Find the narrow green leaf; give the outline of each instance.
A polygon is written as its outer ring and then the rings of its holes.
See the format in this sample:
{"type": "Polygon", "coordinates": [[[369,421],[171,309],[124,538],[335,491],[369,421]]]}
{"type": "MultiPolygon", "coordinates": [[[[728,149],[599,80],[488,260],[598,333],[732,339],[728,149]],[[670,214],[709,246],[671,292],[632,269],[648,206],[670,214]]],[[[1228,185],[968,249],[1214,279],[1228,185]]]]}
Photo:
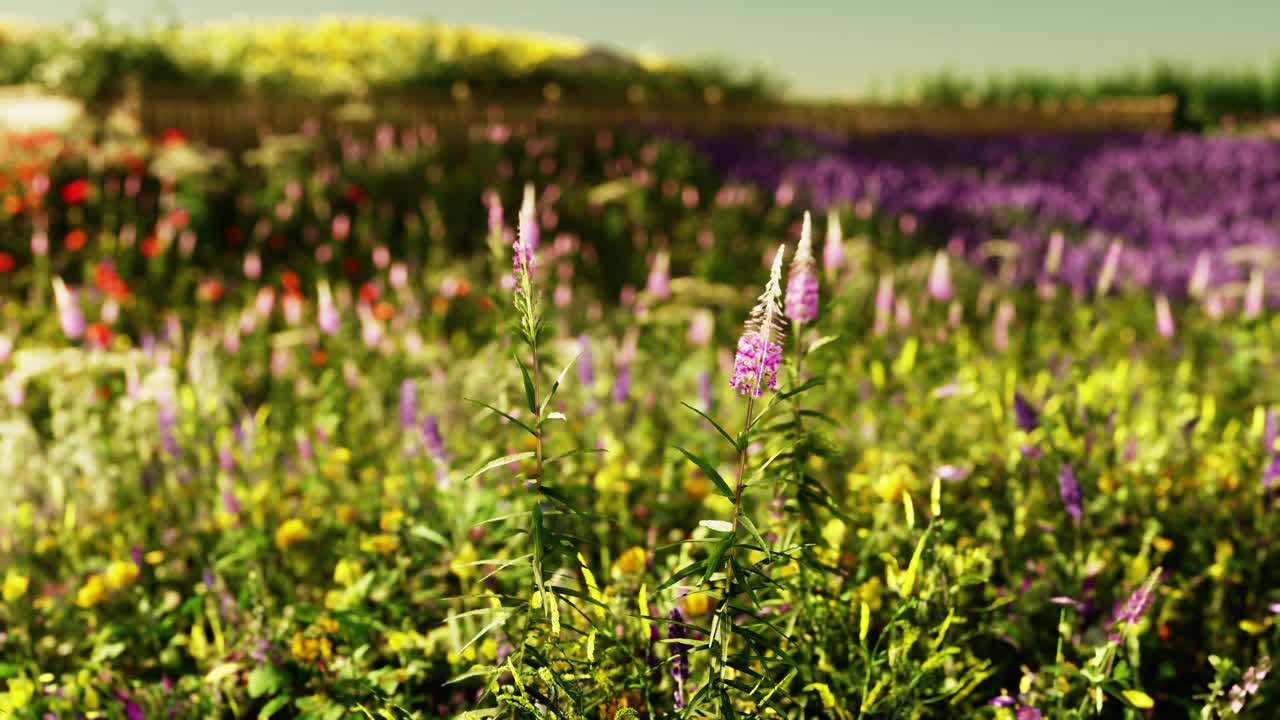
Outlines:
{"type": "Polygon", "coordinates": [[[721,436],[725,438],[736,451],[740,451],[739,445],[727,431],[713,419],[701,410],[687,403],[682,402],[681,404],[693,411],[706,420],[718,431],[721,436]]]}
{"type": "Polygon", "coordinates": [[[528,411],[536,417],[539,415],[538,410],[538,406],[536,401],[533,381],[529,370],[517,354],[514,356],[519,366],[522,376],[528,411]]]}
{"type": "Polygon", "coordinates": [[[467,477],[467,481],[473,479],[489,471],[513,462],[517,462],[529,458],[534,457],[535,453],[531,451],[526,451],[501,457],[491,461],[467,477]]]}
{"type": "Polygon", "coordinates": [[[543,421],[546,411],[564,379],[567,373],[581,355],[580,353],[572,358],[561,371],[552,385],[549,391],[543,399],[541,406],[537,411],[537,415],[539,422],[543,421]]]}
{"type": "Polygon", "coordinates": [[[532,436],[537,437],[537,433],[530,426],[511,415],[487,403],[477,400],[469,398],[462,398],[465,400],[484,407],[498,414],[509,421],[515,424],[527,432],[532,436]]]}
{"type": "Polygon", "coordinates": [[[733,491],[720,474],[704,459],[678,446],[673,446],[678,450],[684,454],[690,461],[696,464],[713,483],[721,495],[731,500],[735,498],[733,491]]]}

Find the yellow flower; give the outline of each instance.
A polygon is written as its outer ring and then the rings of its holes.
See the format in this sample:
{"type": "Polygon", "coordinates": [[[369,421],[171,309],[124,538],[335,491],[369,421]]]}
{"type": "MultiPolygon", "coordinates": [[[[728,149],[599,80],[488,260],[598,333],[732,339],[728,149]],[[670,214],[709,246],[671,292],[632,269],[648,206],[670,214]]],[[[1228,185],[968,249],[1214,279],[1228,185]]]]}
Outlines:
{"type": "Polygon", "coordinates": [[[277,529],[275,536],[275,544],[282,550],[286,549],[293,545],[305,540],[309,537],[309,532],[302,520],[294,518],[288,520],[277,529]]]}
{"type": "Polygon", "coordinates": [[[710,481],[700,474],[688,476],[684,481],[683,488],[686,494],[695,501],[701,501],[709,495],[712,489],[710,481]]]}
{"type": "Polygon", "coordinates": [[[410,646],[410,638],[409,634],[401,631],[391,631],[386,637],[388,648],[393,652],[399,652],[410,646]]]}
{"type": "Polygon", "coordinates": [[[392,535],[386,534],[380,534],[368,538],[361,543],[361,549],[366,552],[375,552],[384,555],[392,554],[398,547],[398,538],[392,535]]]}
{"type": "Polygon", "coordinates": [[[634,546],[624,551],[619,557],[614,565],[615,570],[627,575],[637,574],[641,572],[645,569],[647,554],[643,547],[634,546]]]}
{"type": "Polygon", "coordinates": [[[351,451],[347,448],[343,447],[338,447],[333,450],[331,458],[334,463],[343,464],[350,462],[352,455],[351,451]]]}
{"type": "Polygon", "coordinates": [[[352,506],[348,504],[342,504],[337,507],[336,512],[336,516],[339,522],[344,525],[350,525],[356,520],[357,514],[356,509],[352,506]]]}
{"type": "Polygon", "coordinates": [[[154,550],[145,554],[144,558],[147,563],[151,565],[157,565],[165,561],[165,552],[158,550],[154,550]]]}
{"type": "Polygon", "coordinates": [[[109,589],[114,590],[123,588],[135,581],[139,575],[139,571],[135,563],[131,560],[120,560],[111,563],[105,573],[105,582],[109,589]]]}
{"type": "Polygon", "coordinates": [[[395,509],[384,512],[380,520],[380,528],[385,532],[397,532],[404,519],[405,515],[403,511],[398,509],[395,509]]]}
{"type": "Polygon", "coordinates": [[[316,625],[322,631],[327,634],[334,634],[338,632],[339,628],[339,623],[334,619],[330,617],[321,617],[316,621],[316,625]]]}
{"type": "Polygon", "coordinates": [[[686,613],[691,616],[701,616],[710,612],[714,609],[716,602],[710,595],[700,592],[690,592],[683,600],[683,605],[686,613]]]}
{"type": "Polygon", "coordinates": [[[307,637],[301,632],[296,632],[291,640],[290,647],[291,654],[296,658],[305,662],[321,659],[326,661],[331,657],[332,644],[327,637],[311,638],[307,637]]]}
{"type": "Polygon", "coordinates": [[[79,607],[87,609],[95,606],[103,601],[107,595],[107,589],[105,584],[100,576],[94,575],[89,578],[86,582],[77,592],[76,599],[76,603],[79,607]]]}
{"type": "Polygon", "coordinates": [[[7,703],[0,704],[0,707],[16,710],[20,709],[26,705],[34,695],[36,688],[35,683],[28,679],[20,678],[9,679],[8,686],[7,698],[0,697],[0,699],[6,699],[7,703]]]}
{"type": "Polygon", "coordinates": [[[349,587],[355,583],[363,574],[363,569],[360,562],[344,559],[339,561],[334,571],[334,582],[344,587],[349,587]]]}
{"type": "Polygon", "coordinates": [[[24,595],[28,589],[30,580],[26,577],[18,574],[15,570],[10,570],[6,575],[3,585],[2,594],[6,603],[13,603],[24,595]]]}

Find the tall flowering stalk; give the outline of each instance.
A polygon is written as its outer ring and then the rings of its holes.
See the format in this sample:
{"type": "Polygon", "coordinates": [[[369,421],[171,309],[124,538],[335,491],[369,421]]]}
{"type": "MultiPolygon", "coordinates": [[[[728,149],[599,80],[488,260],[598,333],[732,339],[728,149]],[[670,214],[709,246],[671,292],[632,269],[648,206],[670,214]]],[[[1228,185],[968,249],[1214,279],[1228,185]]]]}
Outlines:
{"type": "MultiPolygon", "coordinates": [[[[587,578],[585,561],[566,552],[574,544],[561,533],[552,518],[575,510],[563,490],[549,486],[546,470],[565,455],[544,462],[546,422],[566,419],[563,413],[554,411],[553,401],[577,357],[566,365],[548,388],[541,379],[540,338],[543,328],[538,289],[533,276],[538,238],[532,186],[528,186],[520,213],[511,261],[517,336],[524,343],[529,361],[527,365],[518,350],[514,355],[522,378],[525,408],[508,412],[478,401],[530,436],[532,449],[493,459],[468,477],[468,481],[492,470],[514,466],[520,467],[523,486],[531,495],[527,514],[530,551],[521,561],[533,576],[528,602],[497,606],[484,610],[498,615],[471,642],[506,624],[514,615],[523,615],[523,628],[517,632],[507,629],[514,650],[494,672],[490,680],[496,682],[501,673],[511,672],[517,693],[504,688],[498,692],[498,701],[518,708],[528,709],[526,689],[532,682],[542,685],[544,690],[560,692],[562,688],[546,671],[561,632],[561,601],[550,585],[554,562],[567,561],[582,565],[587,578]],[[527,665],[535,666],[537,672],[529,675],[527,665]],[[533,646],[532,656],[526,651],[533,646]]],[[[424,422],[423,432],[428,454],[435,461],[440,484],[447,484],[447,457],[435,418],[429,415],[424,422]]],[[[500,218],[491,218],[496,231],[500,218]]]]}
{"type": "MultiPolygon", "coordinates": [[[[764,388],[775,389],[781,360],[784,331],[782,323],[782,265],[785,254],[785,245],[781,245],[775,255],[769,279],[749,317],[737,347],[731,387],[748,398],[743,431],[735,444],[738,452],[738,465],[733,491],[733,522],[715,526],[727,532],[721,539],[716,554],[723,563],[724,584],[723,599],[716,609],[709,640],[718,668],[718,681],[723,687],[727,678],[729,643],[733,627],[732,603],[735,598],[735,542],[743,521],[742,502],[749,449],[748,437],[753,424],[754,401],[761,396],[764,388]]],[[[720,569],[709,565],[704,576],[704,583],[720,569]]],[[[697,461],[706,472],[711,468],[704,461],[697,461]]]]}

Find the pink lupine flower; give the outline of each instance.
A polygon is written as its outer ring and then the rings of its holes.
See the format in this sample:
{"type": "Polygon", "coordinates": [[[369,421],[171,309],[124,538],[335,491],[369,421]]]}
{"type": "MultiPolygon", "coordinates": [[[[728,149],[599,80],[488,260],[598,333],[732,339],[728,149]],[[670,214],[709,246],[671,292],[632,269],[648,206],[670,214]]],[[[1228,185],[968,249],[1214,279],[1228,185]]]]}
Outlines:
{"type": "Polygon", "coordinates": [[[874,324],[875,335],[882,336],[888,332],[890,316],[894,308],[894,285],[892,276],[885,274],[880,277],[874,304],[875,315],[874,324]]]}
{"type": "Polygon", "coordinates": [[[1265,298],[1264,275],[1260,269],[1254,269],[1251,274],[1244,298],[1243,311],[1245,319],[1252,320],[1260,316],[1262,312],[1265,298]]]}
{"type": "Polygon", "coordinates": [[[332,295],[329,285],[322,281],[318,287],[317,323],[321,331],[326,335],[333,336],[338,332],[340,325],[340,316],[332,295]]]}
{"type": "Polygon", "coordinates": [[[73,340],[81,338],[84,334],[86,329],[86,321],[74,291],[68,287],[60,278],[54,277],[53,286],[61,327],[67,338],[73,340]]]}
{"type": "Polygon", "coordinates": [[[1054,232],[1050,234],[1045,260],[1044,269],[1046,274],[1051,276],[1056,274],[1059,269],[1064,251],[1065,239],[1064,235],[1060,232],[1054,232]]]}
{"type": "Polygon", "coordinates": [[[833,279],[836,274],[843,266],[846,260],[842,229],[839,217],[835,210],[828,210],[826,238],[823,250],[823,266],[829,280],[833,279]]]}
{"type": "Polygon", "coordinates": [[[519,230],[519,235],[528,246],[531,254],[538,249],[540,238],[540,229],[537,217],[535,191],[532,182],[525,185],[522,203],[518,216],[519,230]]]}
{"type": "Polygon", "coordinates": [[[1188,282],[1188,294],[1193,298],[1202,298],[1209,287],[1211,267],[1210,256],[1207,251],[1203,251],[1198,254],[1188,282]]]}
{"type": "Polygon", "coordinates": [[[793,321],[800,324],[813,321],[818,315],[818,282],[812,250],[811,216],[807,211],[804,215],[800,240],[790,266],[785,296],[785,315],[793,321]]]}
{"type": "Polygon", "coordinates": [[[1175,324],[1168,299],[1164,294],[1158,294],[1155,300],[1156,322],[1157,329],[1160,335],[1166,339],[1172,338],[1175,333],[1175,324]]]}
{"type": "Polygon", "coordinates": [[[670,279],[670,259],[668,251],[662,250],[656,254],[647,280],[646,289],[652,295],[660,299],[666,299],[671,296],[670,279]]]}
{"type": "Polygon", "coordinates": [[[997,308],[992,330],[993,336],[993,344],[997,350],[1003,351],[1008,347],[1010,340],[1009,329],[1016,316],[1016,309],[1012,302],[1006,299],[1001,302],[997,308]]]}
{"type": "Polygon", "coordinates": [[[1122,242],[1117,238],[1110,245],[1104,259],[1103,265],[1099,274],[1096,289],[1097,295],[1102,296],[1107,294],[1110,290],[1115,278],[1122,250],[1122,242]]]}
{"type": "Polygon", "coordinates": [[[941,302],[948,302],[953,295],[953,286],[949,263],[949,254],[940,251],[935,257],[927,282],[929,296],[941,302]]]}
{"type": "Polygon", "coordinates": [[[783,244],[775,255],[769,280],[749,318],[738,344],[730,386],[744,395],[760,397],[764,388],[776,389],[777,377],[782,355],[781,341],[784,335],[780,303],[782,299],[781,282],[782,260],[786,250],[783,244]]]}

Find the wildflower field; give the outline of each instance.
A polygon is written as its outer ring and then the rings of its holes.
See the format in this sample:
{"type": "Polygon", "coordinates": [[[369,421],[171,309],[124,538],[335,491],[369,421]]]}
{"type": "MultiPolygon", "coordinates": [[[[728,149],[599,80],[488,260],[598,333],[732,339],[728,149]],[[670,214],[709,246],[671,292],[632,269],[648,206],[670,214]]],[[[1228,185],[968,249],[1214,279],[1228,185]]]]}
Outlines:
{"type": "Polygon", "coordinates": [[[0,138],[0,715],[39,718],[1184,718],[1275,717],[1280,565],[1277,529],[1280,145],[1227,137],[1109,135],[846,139],[779,129],[712,139],[625,128],[586,134],[494,123],[451,137],[429,126],[271,136],[240,157],[201,147],[174,130],[152,139],[111,129],[0,138]]]}

